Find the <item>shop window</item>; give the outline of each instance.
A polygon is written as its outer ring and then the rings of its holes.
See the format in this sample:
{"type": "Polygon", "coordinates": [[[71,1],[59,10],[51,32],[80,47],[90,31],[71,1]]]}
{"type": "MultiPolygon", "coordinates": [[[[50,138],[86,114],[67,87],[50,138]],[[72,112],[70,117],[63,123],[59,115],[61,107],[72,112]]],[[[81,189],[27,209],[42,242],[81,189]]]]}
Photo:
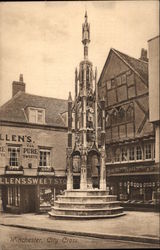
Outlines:
{"type": "Polygon", "coordinates": [[[43,208],[44,206],[52,204],[54,200],[54,191],[52,191],[52,189],[48,187],[41,187],[40,190],[40,210],[42,206],[43,208]]]}
{"type": "Polygon", "coordinates": [[[14,187],[14,186],[12,187],[8,187],[8,198],[7,196],[8,200],[8,205],[13,206],[17,206],[17,208],[20,204],[20,187],[18,186],[14,187]]]}
{"type": "Polygon", "coordinates": [[[134,147],[131,147],[129,150],[129,160],[131,161],[135,159],[134,151],[134,147]]]}
{"type": "Polygon", "coordinates": [[[136,149],[136,160],[142,160],[142,150],[140,146],[137,146],[136,149]]]}
{"type": "Polygon", "coordinates": [[[145,159],[151,159],[152,158],[151,149],[151,144],[146,144],[145,147],[145,159]]]}
{"type": "Polygon", "coordinates": [[[122,157],[122,161],[127,161],[127,149],[126,148],[122,148],[121,153],[122,157]]]}
{"type": "Polygon", "coordinates": [[[45,123],[45,110],[43,109],[29,108],[29,122],[34,123],[43,123],[41,124],[45,123]]]}
{"type": "Polygon", "coordinates": [[[40,149],[40,159],[39,166],[42,167],[50,167],[51,165],[51,151],[46,149],[40,149]]]}
{"type": "Polygon", "coordinates": [[[9,165],[12,166],[19,166],[20,164],[20,147],[10,146],[8,147],[9,159],[9,165]]]}

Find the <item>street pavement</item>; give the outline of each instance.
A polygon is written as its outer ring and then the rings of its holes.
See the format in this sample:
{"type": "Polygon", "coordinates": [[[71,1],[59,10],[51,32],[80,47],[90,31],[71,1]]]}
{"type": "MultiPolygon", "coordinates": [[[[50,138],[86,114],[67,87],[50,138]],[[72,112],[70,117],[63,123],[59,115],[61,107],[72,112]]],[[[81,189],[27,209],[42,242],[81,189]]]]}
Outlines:
{"type": "Polygon", "coordinates": [[[159,244],[160,224],[160,220],[159,213],[151,212],[143,212],[127,211],[125,216],[110,219],[78,220],[58,220],[52,219],[46,214],[39,215],[33,214],[27,214],[17,215],[2,213],[0,217],[0,225],[16,226],[15,225],[21,228],[41,230],[51,232],[61,233],[73,235],[95,237],[93,238],[109,239],[124,240],[137,242],[154,243],[159,244]]]}
{"type": "MultiPolygon", "coordinates": [[[[154,244],[143,243],[122,241],[117,240],[103,239],[99,239],[91,237],[64,235],[66,234],[60,234],[52,232],[34,230],[30,229],[21,229],[13,227],[5,226],[0,226],[0,250],[25,250],[58,249],[110,249],[115,248],[119,249],[138,248],[155,248],[154,244]]],[[[155,246],[158,248],[158,245],[155,246]]]]}

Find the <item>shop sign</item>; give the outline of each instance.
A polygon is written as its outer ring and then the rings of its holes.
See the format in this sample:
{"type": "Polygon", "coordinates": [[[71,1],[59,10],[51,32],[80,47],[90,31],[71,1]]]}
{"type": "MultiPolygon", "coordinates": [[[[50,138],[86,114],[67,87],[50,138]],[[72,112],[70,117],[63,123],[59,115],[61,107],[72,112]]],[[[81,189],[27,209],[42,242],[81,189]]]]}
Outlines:
{"type": "Polygon", "coordinates": [[[112,169],[108,169],[108,174],[124,173],[128,173],[141,172],[153,172],[158,171],[157,165],[156,167],[154,166],[130,166],[128,167],[112,167],[112,169]]]}
{"type": "Polygon", "coordinates": [[[54,179],[54,184],[58,186],[61,185],[66,185],[66,178],[61,178],[59,177],[54,179]]]}
{"type": "Polygon", "coordinates": [[[54,184],[54,182],[53,178],[45,178],[29,177],[0,177],[0,184],[5,185],[5,184],[8,185],[35,185],[39,184],[40,185],[49,185],[54,184]]]}
{"type": "Polygon", "coordinates": [[[31,136],[27,135],[18,135],[12,134],[14,135],[4,134],[0,134],[0,141],[13,142],[24,142],[28,143],[32,142],[31,136]]]}

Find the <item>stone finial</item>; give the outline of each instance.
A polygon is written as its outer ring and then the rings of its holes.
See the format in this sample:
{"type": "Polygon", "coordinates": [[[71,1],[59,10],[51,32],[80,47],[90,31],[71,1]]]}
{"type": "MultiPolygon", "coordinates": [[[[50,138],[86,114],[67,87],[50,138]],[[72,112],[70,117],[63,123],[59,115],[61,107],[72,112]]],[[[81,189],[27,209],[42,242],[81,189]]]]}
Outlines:
{"type": "Polygon", "coordinates": [[[20,74],[19,79],[20,82],[23,82],[23,74],[20,74]]]}
{"type": "Polygon", "coordinates": [[[68,101],[68,102],[72,102],[72,99],[71,92],[69,92],[68,101]]]}

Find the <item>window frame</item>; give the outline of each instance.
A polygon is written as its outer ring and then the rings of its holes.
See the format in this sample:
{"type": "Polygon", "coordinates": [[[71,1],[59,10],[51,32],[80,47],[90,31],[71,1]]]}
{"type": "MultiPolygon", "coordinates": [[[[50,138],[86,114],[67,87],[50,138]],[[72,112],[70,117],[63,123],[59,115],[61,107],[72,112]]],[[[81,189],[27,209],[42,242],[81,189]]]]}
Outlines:
{"type": "Polygon", "coordinates": [[[41,168],[46,167],[47,168],[51,168],[52,166],[52,150],[49,148],[39,148],[39,167],[41,168]],[[44,152],[46,153],[47,151],[49,154],[49,166],[47,163],[47,156],[45,160],[44,159],[44,155],[42,159],[42,164],[41,161],[41,153],[44,152]],[[46,161],[46,165],[44,165],[44,161],[45,161],[46,161]]]}
{"type": "Polygon", "coordinates": [[[29,113],[28,118],[29,116],[29,121],[30,123],[45,124],[45,109],[41,108],[29,107],[29,113]],[[35,111],[35,121],[31,120],[31,112],[34,111],[35,111]],[[42,112],[42,121],[39,121],[38,116],[38,112],[42,112]]]}
{"type": "Polygon", "coordinates": [[[8,164],[10,167],[17,168],[21,165],[21,145],[7,145],[8,160],[8,164]],[[14,158],[13,155],[11,158],[11,153],[11,149],[19,149],[14,152],[12,152],[13,153],[15,154],[14,158]],[[15,162],[16,164],[13,163],[15,162]]]}
{"type": "Polygon", "coordinates": [[[152,158],[152,144],[151,143],[147,143],[147,145],[146,143],[144,149],[145,153],[144,151],[145,156],[145,160],[151,160],[152,158]],[[148,153],[147,150],[148,150],[147,147],[150,146],[150,152],[149,153],[150,157],[148,159],[147,154],[148,153]]]}
{"type": "Polygon", "coordinates": [[[20,205],[20,186],[8,186],[7,189],[7,204],[8,206],[12,206],[19,207],[20,205]]]}
{"type": "Polygon", "coordinates": [[[129,147],[129,161],[135,161],[135,148],[136,147],[133,146],[129,147]],[[132,155],[133,157],[134,158],[131,157],[132,155]],[[131,150],[132,150],[132,151],[131,152],[131,150]]]}
{"type": "Polygon", "coordinates": [[[136,151],[136,161],[142,161],[143,159],[143,150],[141,146],[139,145],[137,145],[135,149],[136,151]],[[138,153],[141,152],[141,158],[138,157],[138,153]],[[136,150],[139,148],[141,150],[136,150]]]}
{"type": "Polygon", "coordinates": [[[121,150],[121,162],[127,162],[128,160],[128,151],[126,147],[122,147],[121,150]],[[124,159],[123,161],[125,155],[126,157],[125,161],[124,159]]]}

